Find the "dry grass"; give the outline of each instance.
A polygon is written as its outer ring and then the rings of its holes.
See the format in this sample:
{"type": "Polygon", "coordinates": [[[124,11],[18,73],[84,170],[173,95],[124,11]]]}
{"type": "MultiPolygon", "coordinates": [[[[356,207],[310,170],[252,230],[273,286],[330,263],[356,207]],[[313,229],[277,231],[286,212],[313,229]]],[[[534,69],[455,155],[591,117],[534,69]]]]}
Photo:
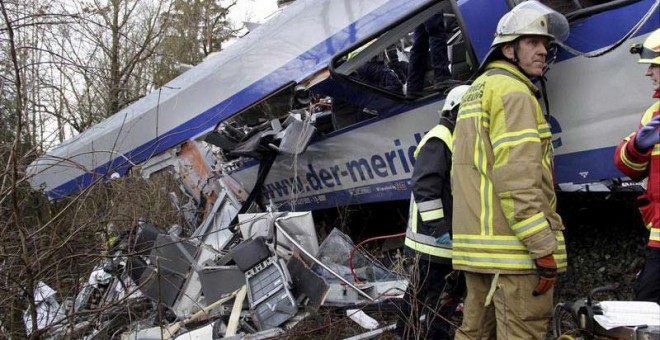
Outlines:
{"type": "MultiPolygon", "coordinates": [[[[26,337],[23,327],[22,316],[24,310],[35,311],[33,291],[38,282],[42,281],[58,291],[58,300],[76,295],[83,283],[87,282],[91,269],[105,257],[109,238],[134,229],[139,220],[147,220],[156,225],[165,227],[182,221],[179,212],[169,201],[168,192],[179,189],[167,176],[160,176],[149,182],[139,177],[129,177],[105,183],[100,182],[76,196],[55,202],[48,201],[41,193],[31,191],[25,182],[13,189],[17,201],[5,200],[0,209],[3,213],[0,218],[0,267],[0,319],[6,331],[18,338],[26,337]]],[[[32,337],[40,337],[39,332],[32,337]]]]}

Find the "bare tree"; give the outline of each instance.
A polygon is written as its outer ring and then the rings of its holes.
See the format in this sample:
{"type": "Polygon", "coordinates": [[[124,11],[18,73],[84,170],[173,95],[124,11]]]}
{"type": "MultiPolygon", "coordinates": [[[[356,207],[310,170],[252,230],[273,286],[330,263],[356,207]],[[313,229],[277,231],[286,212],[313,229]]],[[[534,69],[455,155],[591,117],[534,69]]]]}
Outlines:
{"type": "Polygon", "coordinates": [[[161,42],[168,22],[161,20],[162,14],[170,10],[169,1],[106,0],[72,2],[60,6],[59,11],[66,14],[74,20],[73,24],[54,27],[52,31],[48,32],[50,38],[45,48],[49,51],[50,61],[55,67],[50,92],[50,100],[61,108],[52,113],[61,122],[65,123],[78,133],[113,114],[153,90],[153,85],[149,64],[157,47],[161,42]]]}
{"type": "Polygon", "coordinates": [[[174,0],[173,10],[163,14],[163,19],[170,24],[160,50],[160,66],[156,71],[155,80],[157,85],[161,86],[180,73],[177,66],[181,64],[196,65],[211,53],[221,51],[224,42],[237,36],[242,27],[233,27],[227,17],[228,13],[237,4],[235,0],[224,5],[218,0],[174,0]]]}
{"type": "MultiPolygon", "coordinates": [[[[139,213],[125,208],[120,217],[106,215],[117,202],[107,185],[96,185],[76,197],[55,203],[49,202],[41,193],[32,191],[26,183],[25,167],[40,153],[42,143],[53,138],[48,133],[58,133],[60,141],[64,139],[63,127],[67,125],[80,131],[143,95],[152,88],[147,65],[162,32],[160,18],[165,1],[151,7],[139,5],[137,1],[113,1],[105,6],[96,2],[97,7],[82,6],[67,9],[54,0],[0,0],[0,100],[0,263],[0,323],[4,331],[17,338],[26,338],[23,317],[30,317],[31,338],[42,337],[49,329],[38,330],[37,301],[33,294],[39,282],[45,282],[68,295],[74,295],[81,277],[85,277],[102,256],[98,234],[109,221],[115,220],[125,226],[135,225],[139,213]]],[[[140,214],[155,215],[143,206],[140,214]]],[[[149,206],[164,208],[162,203],[149,206]]],[[[150,188],[144,193],[157,191],[150,188]]]]}

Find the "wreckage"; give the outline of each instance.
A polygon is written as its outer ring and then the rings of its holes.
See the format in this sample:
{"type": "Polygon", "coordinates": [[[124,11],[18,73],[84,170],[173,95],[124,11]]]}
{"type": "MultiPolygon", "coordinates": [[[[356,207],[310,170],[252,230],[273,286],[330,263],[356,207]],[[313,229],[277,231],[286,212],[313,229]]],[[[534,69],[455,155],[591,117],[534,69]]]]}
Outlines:
{"type": "MultiPolygon", "coordinates": [[[[519,1],[467,0],[463,1],[397,0],[299,0],[224,51],[210,57],[161,88],[36,160],[28,170],[32,187],[55,199],[72,195],[100,181],[138,173],[147,178],[164,170],[173,173],[186,196],[172,200],[186,215],[187,223],[166,233],[145,223],[139,226],[110,263],[100,264],[84,293],[76,298],[78,310],[91,309],[107,300],[136,299],[131,308],[154,308],[160,311],[158,319],[130,333],[135,338],[174,337],[207,319],[209,323],[195,332],[227,337],[236,334],[274,334],[301,316],[300,307],[371,302],[404,290],[407,282],[371,260],[361,277],[371,275],[368,286],[357,285],[349,264],[325,261],[309,211],[354,204],[408,200],[413,162],[412,152],[426,130],[435,124],[446,94],[428,89],[418,97],[360,78],[360,68],[370,63],[405,62],[411,33],[418,24],[441,11],[451,32],[448,43],[452,75],[456,83],[468,83],[488,49],[498,19],[519,1]],[[149,327],[165,321],[168,327],[149,327]],[[296,285],[296,280],[314,284],[296,285]]],[[[591,7],[575,0],[576,8],[566,15],[571,23],[571,35],[558,54],[543,90],[545,109],[551,124],[556,152],[555,175],[563,190],[594,188],[610,191],[622,176],[610,161],[615,145],[637,121],[649,102],[642,74],[623,45],[641,41],[657,27],[657,0],[615,0],[591,7]],[[620,82],[608,81],[614,69],[620,82]]],[[[98,334],[107,324],[85,326],[83,319],[78,328],[60,331],[98,334]]]]}
{"type": "MultiPolygon", "coordinates": [[[[198,142],[190,141],[182,146],[175,163],[172,158],[156,157],[141,166],[141,173],[147,177],[167,167],[176,166],[179,170],[181,188],[192,197],[188,204],[210,200],[211,204],[196,204],[192,207],[178,206],[180,210],[195,211],[186,215],[188,227],[172,225],[167,232],[145,221],[117,238],[110,247],[110,256],[94,268],[86,284],[69,307],[58,304],[54,298],[55,292],[42,282],[35,293],[39,328],[48,328],[50,338],[86,337],[91,338],[121,337],[130,339],[193,338],[225,338],[239,335],[252,339],[266,338],[281,334],[306,316],[306,310],[315,310],[323,306],[357,306],[401,297],[408,283],[405,277],[390,270],[353,244],[350,238],[335,228],[320,245],[311,212],[281,212],[272,203],[262,207],[253,191],[249,193],[229,176],[216,176],[211,150],[198,142]],[[128,321],[139,315],[149,317],[139,322],[128,321]],[[67,314],[75,318],[72,327],[67,314]]],[[[259,180],[264,179],[276,155],[286,153],[295,156],[306,149],[310,134],[300,133],[304,123],[293,113],[284,123],[274,120],[256,128],[240,140],[229,153],[234,156],[248,156],[262,161],[259,180]]],[[[348,317],[362,313],[359,323],[370,322],[369,329],[377,328],[380,324],[356,308],[348,317]]],[[[25,322],[29,332],[31,323],[26,312],[25,322]]]]}
{"type": "MultiPolygon", "coordinates": [[[[335,228],[319,246],[311,212],[272,212],[239,214],[241,204],[223,187],[220,197],[202,224],[188,237],[181,237],[182,228],[175,224],[167,233],[145,221],[115,240],[110,251],[112,256],[100,263],[92,272],[87,283],[69,307],[60,304],[54,299],[55,291],[41,282],[35,292],[39,328],[49,328],[49,338],[89,338],[160,339],[165,338],[200,339],[223,338],[239,335],[252,339],[268,338],[283,333],[307,315],[309,310],[316,310],[322,306],[357,306],[400,297],[407,285],[405,278],[391,271],[353,245],[349,237],[335,228]],[[148,319],[135,322],[130,319],[146,315],[148,319]],[[67,312],[76,320],[72,323],[67,319],[67,312]]],[[[379,323],[364,315],[372,324],[366,328],[377,328],[379,323]]],[[[31,322],[27,312],[25,321],[29,335],[31,322]]],[[[358,308],[348,316],[362,312],[358,308]]]]}

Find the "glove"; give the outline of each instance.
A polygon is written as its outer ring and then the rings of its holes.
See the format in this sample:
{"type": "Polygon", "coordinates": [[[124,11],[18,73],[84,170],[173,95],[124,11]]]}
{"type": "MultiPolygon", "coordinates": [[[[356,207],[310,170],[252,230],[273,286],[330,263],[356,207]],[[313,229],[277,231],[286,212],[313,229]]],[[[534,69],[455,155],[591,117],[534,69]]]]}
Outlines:
{"type": "Polygon", "coordinates": [[[639,150],[643,151],[647,151],[657,143],[660,142],[660,135],[657,130],[660,125],[660,115],[655,117],[638,131],[635,137],[635,145],[639,150]]]}
{"type": "Polygon", "coordinates": [[[450,246],[452,245],[452,241],[449,233],[447,232],[440,236],[435,239],[435,243],[439,245],[446,245],[450,246]]]}
{"type": "Polygon", "coordinates": [[[539,280],[532,294],[533,296],[537,296],[541,295],[545,293],[553,287],[556,281],[557,273],[557,265],[555,260],[552,254],[550,254],[535,260],[536,269],[539,280]]]}

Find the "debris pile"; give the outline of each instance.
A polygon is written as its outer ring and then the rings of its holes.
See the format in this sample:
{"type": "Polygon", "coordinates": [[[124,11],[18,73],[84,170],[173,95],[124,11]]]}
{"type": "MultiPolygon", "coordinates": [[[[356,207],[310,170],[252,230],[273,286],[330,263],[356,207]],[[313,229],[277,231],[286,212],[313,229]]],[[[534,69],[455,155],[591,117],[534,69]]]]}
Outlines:
{"type": "Polygon", "coordinates": [[[73,310],[78,319],[73,328],[63,322],[68,311],[51,297],[56,293],[45,284],[38,286],[38,315],[40,328],[61,322],[63,327],[55,327],[50,335],[54,338],[85,337],[89,338],[121,336],[126,339],[153,339],[186,337],[204,339],[243,336],[253,339],[264,338],[283,333],[305,317],[309,311],[325,306],[352,306],[356,309],[348,316],[371,331],[380,325],[361,311],[359,306],[400,296],[408,284],[405,280],[362,254],[355,271],[365,283],[353,284],[352,270],[343,263],[334,261],[342,256],[340,248],[350,249],[352,243],[346,243],[347,236],[336,229],[319,246],[310,212],[240,214],[237,230],[217,224],[208,228],[201,242],[181,238],[175,233],[181,228],[171,228],[172,233],[165,233],[149,223],[140,223],[133,240],[118,240],[113,259],[100,264],[90,275],[89,281],[75,299],[73,310]],[[101,318],[94,314],[100,311],[108,315],[101,318]]]}
{"type": "MultiPolygon", "coordinates": [[[[229,143],[228,135],[215,135],[217,145],[231,145],[231,150],[219,150],[240,160],[244,154],[261,162],[254,189],[249,192],[240,184],[224,173],[222,168],[234,166],[230,157],[217,157],[207,144],[190,140],[175,153],[155,157],[140,168],[145,178],[164,169],[175,169],[182,190],[189,196],[189,202],[183,203],[172,193],[172,202],[186,217],[185,225],[172,225],[166,230],[145,221],[115,239],[106,258],[93,269],[87,281],[76,296],[68,298],[60,305],[53,298],[55,291],[42,282],[35,290],[39,330],[48,328],[49,338],[202,339],[239,337],[253,339],[266,338],[281,334],[321,307],[353,308],[346,316],[371,332],[382,326],[361,310],[366,305],[402,297],[408,280],[390,270],[353,244],[348,236],[335,229],[320,243],[311,212],[285,212],[259,201],[259,192],[270,165],[279,153],[296,154],[303,151],[309,141],[311,127],[293,116],[282,125],[272,122],[246,133],[233,128],[227,129],[238,142],[229,143]]],[[[26,311],[25,325],[33,325],[26,311]]]]}

